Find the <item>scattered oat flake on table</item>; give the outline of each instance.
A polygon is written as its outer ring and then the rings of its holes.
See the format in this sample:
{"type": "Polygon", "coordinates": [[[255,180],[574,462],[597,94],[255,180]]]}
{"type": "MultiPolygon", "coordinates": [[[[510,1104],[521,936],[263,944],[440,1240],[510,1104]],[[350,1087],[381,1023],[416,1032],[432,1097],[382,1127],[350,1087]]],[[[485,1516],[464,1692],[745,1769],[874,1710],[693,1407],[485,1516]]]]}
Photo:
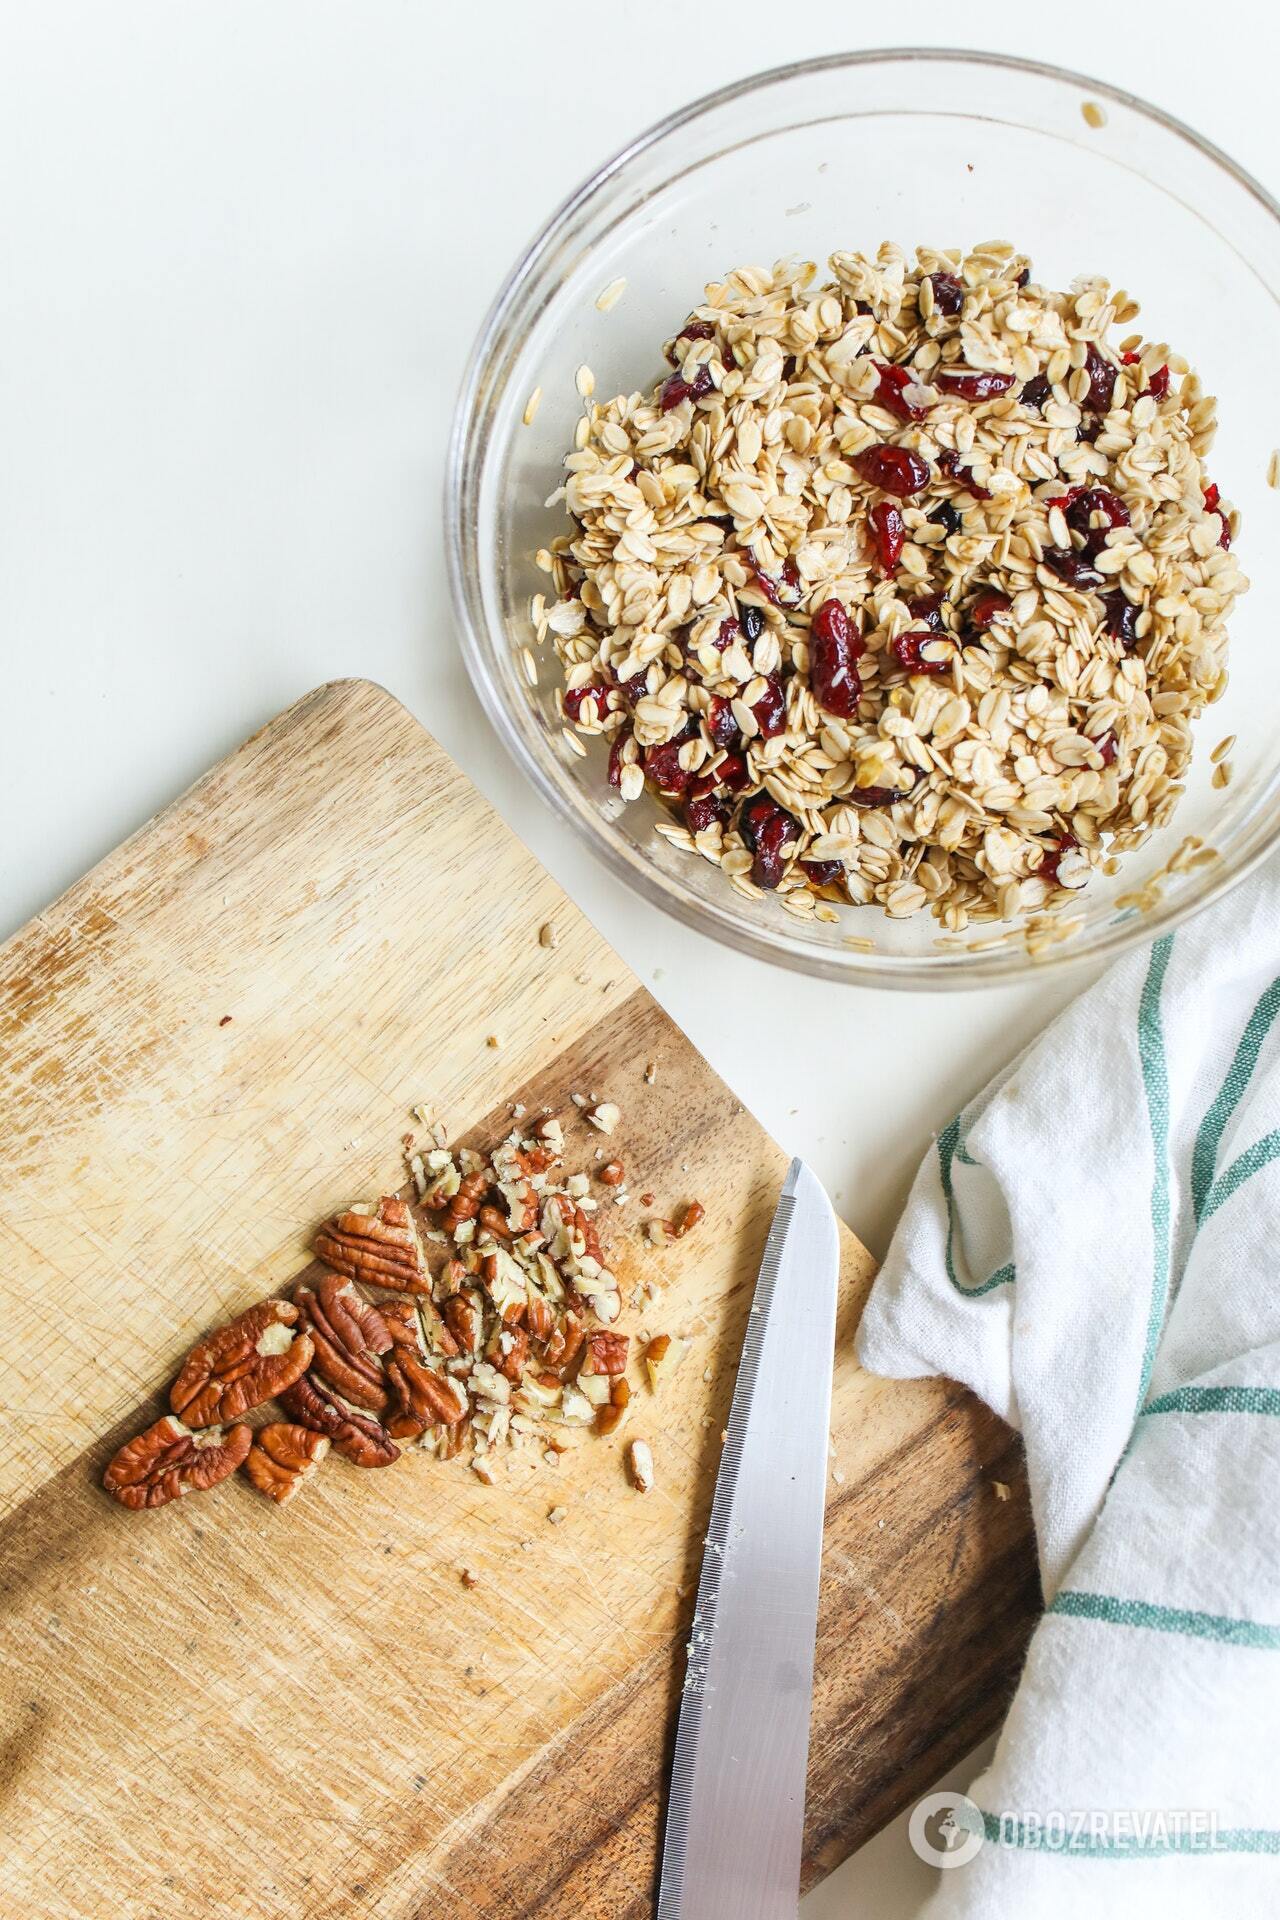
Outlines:
{"type": "Polygon", "coordinates": [[[1090,100],[1082,103],[1081,110],[1082,115],[1086,122],[1091,128],[1100,129],[1107,124],[1107,116],[1105,110],[1098,102],[1090,100]]]}
{"type": "Polygon", "coordinates": [[[575,385],[580,396],[584,398],[590,398],[595,389],[595,380],[594,375],[590,367],[584,364],[578,367],[575,376],[575,385]]]}
{"type": "Polygon", "coordinates": [[[544,949],[553,950],[558,946],[558,932],[553,922],[548,921],[539,928],[539,943],[544,949]]]}
{"type": "Polygon", "coordinates": [[[1267,483],[1272,489],[1280,488],[1280,448],[1272,451],[1268,464],[1267,473],[1267,483]]]}
{"type": "Polygon", "coordinates": [[[537,386],[532,391],[526,403],[522,418],[524,425],[529,426],[533,424],[541,402],[542,394],[541,386],[537,386]]]}
{"type": "Polygon", "coordinates": [[[611,281],[596,297],[595,306],[600,312],[608,312],[615,306],[626,290],[627,282],[626,278],[620,276],[611,281]]]}

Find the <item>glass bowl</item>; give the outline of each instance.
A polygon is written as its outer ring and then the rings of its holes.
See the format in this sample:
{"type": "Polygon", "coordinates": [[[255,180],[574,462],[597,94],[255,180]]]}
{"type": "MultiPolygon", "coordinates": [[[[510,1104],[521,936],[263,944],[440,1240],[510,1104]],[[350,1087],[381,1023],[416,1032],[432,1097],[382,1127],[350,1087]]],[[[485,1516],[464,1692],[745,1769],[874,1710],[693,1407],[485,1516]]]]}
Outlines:
{"type": "Polygon", "coordinates": [[[1238,881],[1269,849],[1280,821],[1280,667],[1269,622],[1280,599],[1280,498],[1266,478],[1280,423],[1264,394],[1280,316],[1280,207],[1259,185],[1195,133],[1132,96],[1068,72],[985,54],[905,50],[850,54],[779,69],[726,88],[673,115],[610,160],[557,211],[510,273],[486,320],[464,382],[451,443],[446,504],[451,575],[468,669],[491,721],[534,785],[614,872],[648,900],[721,942],[802,971],[883,986],[974,986],[1081,959],[1099,960],[1164,930],[1238,881]],[[1171,824],[1121,861],[1113,879],[1097,873],[1070,906],[1077,931],[1032,957],[1020,934],[996,923],[948,938],[928,914],[892,921],[877,907],[842,909],[840,926],[796,920],[773,899],[745,900],[710,863],[672,848],[653,828],[665,816],[648,794],[625,808],[606,782],[600,742],[581,759],[566,742],[557,705],[558,664],[548,646],[531,688],[520,655],[533,641],[529,603],[549,586],[533,555],[566,525],[562,508],[546,508],[581,411],[575,369],[590,365],[600,394],[646,388],[664,371],[659,351],[710,280],[739,263],[795,254],[823,263],[835,248],[873,250],[883,238],[949,248],[1000,237],[1031,253],[1037,279],[1062,288],[1083,272],[1101,272],[1141,300],[1143,333],[1175,344],[1221,402],[1212,475],[1241,513],[1240,562],[1254,584],[1233,617],[1229,688],[1198,722],[1192,776],[1171,824]],[[1188,834],[1217,852],[1190,871],[1158,876],[1188,834]],[[1214,784],[1209,750],[1232,733],[1231,782],[1214,784]],[[621,278],[624,295],[602,312],[596,297],[621,278]],[[533,389],[543,392],[533,423],[522,423],[533,389]],[[1140,909],[1129,896],[1153,882],[1140,909]]]}

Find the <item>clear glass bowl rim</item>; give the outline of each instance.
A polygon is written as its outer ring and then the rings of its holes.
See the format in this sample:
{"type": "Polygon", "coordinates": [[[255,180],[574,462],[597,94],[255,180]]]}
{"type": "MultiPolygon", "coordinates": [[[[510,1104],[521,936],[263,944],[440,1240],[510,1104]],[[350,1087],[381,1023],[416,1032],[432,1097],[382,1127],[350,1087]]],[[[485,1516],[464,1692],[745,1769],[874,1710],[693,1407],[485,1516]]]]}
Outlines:
{"type": "Polygon", "coordinates": [[[833,71],[893,65],[960,63],[1022,74],[1072,87],[1091,99],[1107,100],[1136,113],[1193,147],[1233,179],[1280,225],[1280,205],[1264,186],[1221,149],[1180,119],[1127,90],[1055,64],[982,50],[935,47],[870,48],[816,57],[757,72],[695,99],[651,125],[600,165],[554,210],[508,271],[488,309],[465,370],[453,418],[446,463],[444,511],[447,565],[465,665],[490,723],[538,793],[614,875],[682,924],[760,959],[817,977],[876,987],[911,989],[1009,984],[1030,975],[1111,959],[1159,937],[1233,888],[1266,858],[1280,832],[1280,818],[1258,844],[1208,870],[1177,899],[1111,928],[1085,948],[1060,943],[1033,960],[1012,950],[900,955],[811,947],[786,931],[755,927],[691,894],[601,828],[599,818],[558,787],[521,734],[490,664],[509,642],[490,631],[480,586],[479,497],[487,450],[483,402],[492,374],[500,373],[510,312],[548,254],[615,176],[647,150],[720,107],[787,82],[833,71]]]}

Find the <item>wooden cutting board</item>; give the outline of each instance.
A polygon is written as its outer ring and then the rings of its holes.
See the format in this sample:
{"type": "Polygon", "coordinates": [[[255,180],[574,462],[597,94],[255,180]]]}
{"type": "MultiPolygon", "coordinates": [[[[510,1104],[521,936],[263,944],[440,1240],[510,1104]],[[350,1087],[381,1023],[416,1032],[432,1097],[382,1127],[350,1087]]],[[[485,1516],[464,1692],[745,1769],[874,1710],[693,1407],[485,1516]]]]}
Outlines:
{"type": "MultiPolygon", "coordinates": [[[[349,681],[319,689],[260,732],[5,946],[0,965],[0,1914],[47,1920],[408,1920],[408,1916],[614,1920],[651,1913],[663,1794],[699,1556],[741,1333],[784,1156],[429,737],[382,689],[349,681]],[[689,1336],[690,1355],[656,1398],[638,1383],[631,1428],[550,1468],[536,1450],[488,1489],[465,1466],[414,1455],[388,1471],[360,1473],[336,1458],[293,1506],[274,1510],[240,1480],[155,1514],[127,1515],[99,1491],[104,1460],[150,1419],[192,1338],[301,1271],[315,1223],[340,1204],[397,1186],[411,1103],[429,1102],[459,1140],[501,1138],[514,1100],[561,1111],[586,1165],[600,1140],[576,1120],[573,1091],[614,1099],[624,1116],[611,1144],[663,1214],[698,1197],[708,1216],[691,1238],[660,1252],[641,1238],[639,1204],[604,1221],[624,1294],[649,1277],[663,1292],[626,1326],[689,1336]],[[659,1482],[647,1498],[628,1489],[621,1450],[631,1435],[652,1441],[659,1482]]],[[[1012,1436],[955,1386],[881,1383],[858,1370],[850,1344],[872,1265],[846,1231],[807,1834],[808,1877],[817,1878],[986,1734],[1002,1710],[1038,1601],[1019,1454],[1012,1436]]]]}

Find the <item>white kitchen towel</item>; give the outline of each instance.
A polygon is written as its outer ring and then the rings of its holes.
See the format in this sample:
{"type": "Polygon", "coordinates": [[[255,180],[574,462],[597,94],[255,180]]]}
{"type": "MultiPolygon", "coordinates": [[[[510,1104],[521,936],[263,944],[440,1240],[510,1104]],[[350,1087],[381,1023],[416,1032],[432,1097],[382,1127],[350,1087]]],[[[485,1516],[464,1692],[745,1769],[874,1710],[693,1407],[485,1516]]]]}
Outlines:
{"type": "Polygon", "coordinates": [[[969,1789],[986,1839],[965,1865],[941,1874],[929,1920],[1056,1920],[1059,1915],[1280,1916],[1280,864],[1273,863],[1207,913],[1115,966],[940,1134],[922,1169],[859,1330],[860,1357],[870,1370],[894,1377],[953,1376],[1023,1433],[1046,1608],[991,1764],[969,1789]]]}

